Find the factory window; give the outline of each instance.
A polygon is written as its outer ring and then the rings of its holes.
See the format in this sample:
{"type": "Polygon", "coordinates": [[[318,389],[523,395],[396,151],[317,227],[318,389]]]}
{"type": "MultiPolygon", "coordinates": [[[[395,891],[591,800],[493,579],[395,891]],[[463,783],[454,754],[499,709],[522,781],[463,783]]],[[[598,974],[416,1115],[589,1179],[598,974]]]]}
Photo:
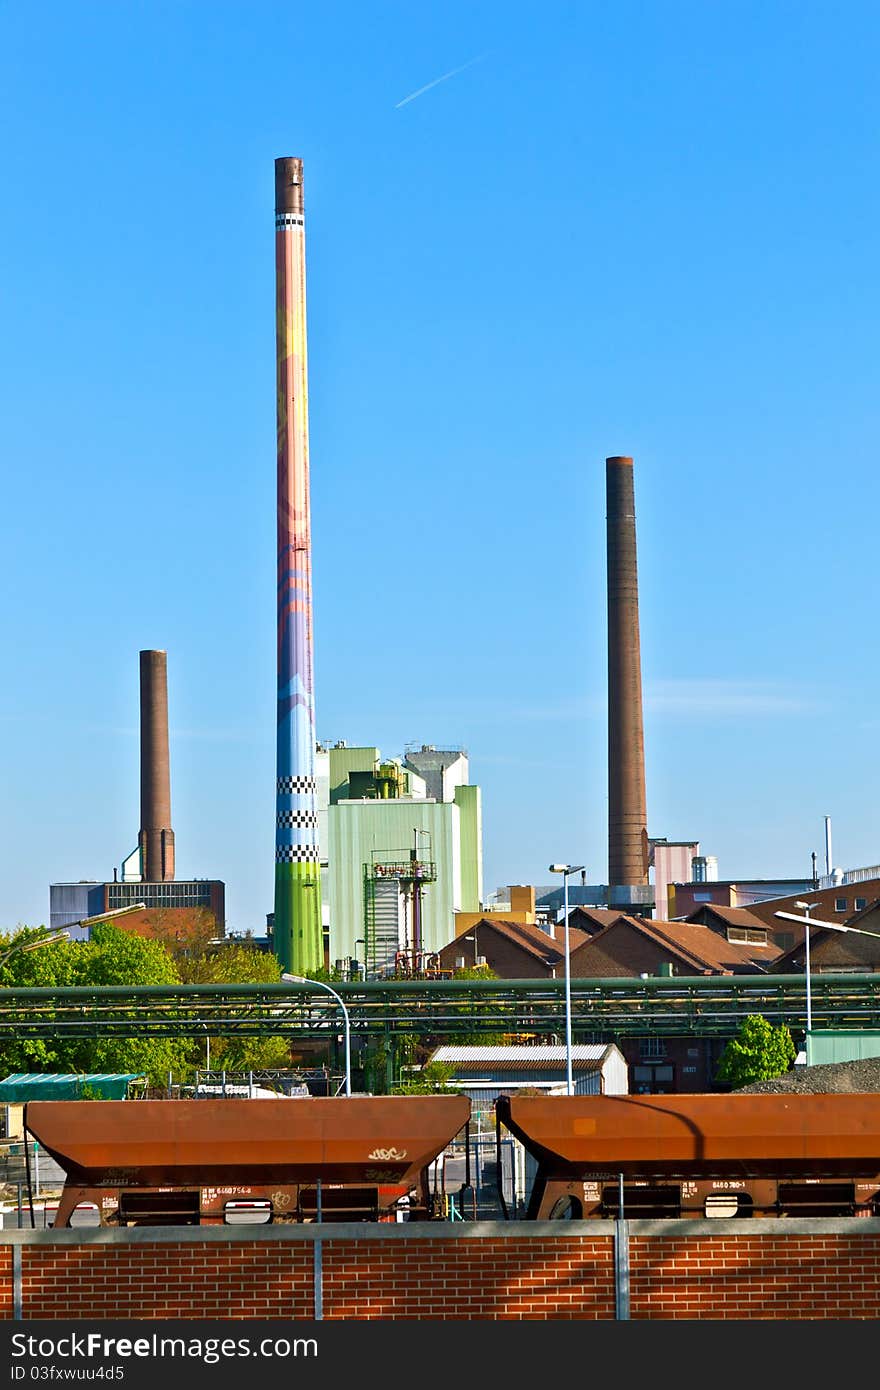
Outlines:
{"type": "Polygon", "coordinates": [[[835,897],[835,912],[843,912],[847,910],[847,897],[835,897]]]}
{"type": "Polygon", "coordinates": [[[867,899],[863,897],[856,897],[854,905],[856,911],[863,910],[867,905],[867,899]]]}
{"type": "Polygon", "coordinates": [[[639,1043],[639,1054],[641,1059],[661,1058],[666,1056],[666,1047],[665,1040],[661,1038],[642,1038],[639,1043]]]}

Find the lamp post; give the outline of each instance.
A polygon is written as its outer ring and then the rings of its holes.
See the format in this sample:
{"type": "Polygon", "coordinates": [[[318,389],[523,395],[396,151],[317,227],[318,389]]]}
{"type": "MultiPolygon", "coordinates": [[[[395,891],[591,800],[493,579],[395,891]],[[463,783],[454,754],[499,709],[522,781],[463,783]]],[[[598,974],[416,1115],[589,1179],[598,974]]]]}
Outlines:
{"type": "Polygon", "coordinates": [[[818,919],[810,919],[810,910],[822,904],[816,903],[809,904],[797,900],[794,905],[802,909],[805,913],[803,917],[783,911],[774,912],[775,917],[798,922],[805,925],[805,963],[807,988],[806,995],[807,1017],[807,1036],[811,1030],[811,1002],[809,936],[811,926],[815,925],[821,928],[841,932],[852,932],[869,936],[880,937],[880,933],[871,932],[864,929],[818,919]]]}
{"type": "Polygon", "coordinates": [[[583,869],[583,865],[560,864],[554,863],[549,866],[549,872],[563,874],[564,924],[565,1025],[566,1033],[566,1094],[573,1095],[571,999],[570,964],[568,889],[568,876],[583,869]]]}
{"type": "Polygon", "coordinates": [[[477,939],[476,928],[472,934],[465,935],[462,939],[473,943],[474,964],[474,968],[477,968],[477,939]]]}
{"type": "Polygon", "coordinates": [[[806,1009],[806,1031],[808,1039],[812,1026],[811,985],[810,950],[810,910],[821,905],[820,903],[808,903],[797,899],[793,905],[803,911],[806,925],[804,934],[805,942],[806,1009]]]}
{"type": "Polygon", "coordinates": [[[117,909],[113,909],[81,919],[66,924],[65,931],[69,928],[77,927],[89,929],[94,926],[102,924],[111,919],[115,919],[123,915],[145,910],[147,906],[145,902],[137,902],[117,909]]]}
{"type": "Polygon", "coordinates": [[[15,943],[0,955],[0,967],[13,955],[38,949],[43,946],[54,944],[69,939],[69,931],[65,928],[48,933],[41,937],[15,943]]]}
{"type": "Polygon", "coordinates": [[[344,1021],[345,1043],[345,1077],[344,1086],[346,1095],[351,1096],[351,1062],[350,1021],[348,1011],[345,1004],[337,992],[327,983],[301,976],[282,972],[281,978],[283,981],[301,983],[326,990],[335,1000],[341,1009],[344,1021]]]}

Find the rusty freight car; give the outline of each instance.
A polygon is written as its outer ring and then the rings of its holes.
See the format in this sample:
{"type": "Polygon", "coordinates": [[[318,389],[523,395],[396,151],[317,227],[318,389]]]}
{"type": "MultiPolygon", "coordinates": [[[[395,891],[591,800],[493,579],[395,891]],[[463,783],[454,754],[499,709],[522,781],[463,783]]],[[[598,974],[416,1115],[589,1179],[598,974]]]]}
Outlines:
{"type": "Polygon", "coordinates": [[[223,1224],[245,1219],[300,1221],[319,1219],[361,1221],[389,1219],[401,1197],[410,1196],[409,1219],[424,1219],[433,1213],[428,1181],[429,1165],[469,1120],[470,1104],[465,1096],[440,1096],[91,1101],[29,1102],[24,1114],[25,1130],[51,1154],[67,1174],[54,1225],[67,1226],[77,1206],[93,1203],[104,1225],[223,1224]]]}
{"type": "Polygon", "coordinates": [[[496,1102],[496,1133],[504,1127],[522,1143],[536,1167],[525,1219],[618,1217],[622,1208],[626,1217],[880,1216],[880,1094],[710,1094],[651,1096],[501,1096],[496,1102]]]}

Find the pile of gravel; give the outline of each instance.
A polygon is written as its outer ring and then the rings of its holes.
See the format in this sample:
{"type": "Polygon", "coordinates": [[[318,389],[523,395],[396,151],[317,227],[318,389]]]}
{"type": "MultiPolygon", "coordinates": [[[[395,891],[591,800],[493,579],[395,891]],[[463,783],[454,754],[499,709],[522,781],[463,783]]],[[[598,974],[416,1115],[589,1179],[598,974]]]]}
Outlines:
{"type": "Polygon", "coordinates": [[[734,1094],[784,1093],[788,1092],[822,1094],[848,1092],[853,1093],[880,1092],[880,1056],[858,1060],[810,1066],[798,1066],[784,1076],[772,1080],[757,1082],[738,1088],[734,1094]]]}

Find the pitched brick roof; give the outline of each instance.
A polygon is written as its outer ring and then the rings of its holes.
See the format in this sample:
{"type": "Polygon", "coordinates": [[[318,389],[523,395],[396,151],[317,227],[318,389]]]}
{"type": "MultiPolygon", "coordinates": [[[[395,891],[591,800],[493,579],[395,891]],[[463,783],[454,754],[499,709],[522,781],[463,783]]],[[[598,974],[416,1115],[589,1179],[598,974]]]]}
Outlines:
{"type": "MultiPolygon", "coordinates": [[[[564,944],[562,936],[562,924],[557,925],[554,937],[539,927],[512,919],[493,918],[486,915],[468,929],[468,935],[485,927],[490,927],[529,954],[552,966],[564,959],[564,944]]],[[[569,930],[570,951],[591,939],[588,933],[570,925],[569,930]]],[[[459,938],[455,938],[442,948],[442,954],[454,946],[459,938]]]]}
{"type": "Polygon", "coordinates": [[[750,909],[710,903],[698,905],[683,921],[687,922],[693,922],[704,913],[712,914],[728,925],[767,931],[767,923],[750,909]]]}
{"type": "Polygon", "coordinates": [[[569,912],[570,931],[574,923],[581,917],[591,923],[591,928],[587,934],[592,935],[598,930],[616,921],[626,914],[619,909],[574,905],[569,912]]]}
{"type": "MultiPolygon", "coordinates": [[[[765,968],[781,954],[780,948],[773,943],[764,944],[731,942],[710,928],[697,923],[654,921],[649,924],[661,938],[679,946],[714,969],[728,973],[755,964],[765,968]]],[[[757,923],[757,929],[763,928],[763,924],[757,923]]]]}
{"type": "Polygon", "coordinates": [[[740,944],[728,942],[724,936],[711,928],[695,923],[647,919],[623,916],[595,935],[579,951],[579,969],[588,960],[592,947],[603,946],[606,952],[610,949],[609,937],[622,922],[651,941],[674,954],[691,973],[706,974],[759,973],[768,968],[780,955],[779,948],[773,945],[740,944]]]}

